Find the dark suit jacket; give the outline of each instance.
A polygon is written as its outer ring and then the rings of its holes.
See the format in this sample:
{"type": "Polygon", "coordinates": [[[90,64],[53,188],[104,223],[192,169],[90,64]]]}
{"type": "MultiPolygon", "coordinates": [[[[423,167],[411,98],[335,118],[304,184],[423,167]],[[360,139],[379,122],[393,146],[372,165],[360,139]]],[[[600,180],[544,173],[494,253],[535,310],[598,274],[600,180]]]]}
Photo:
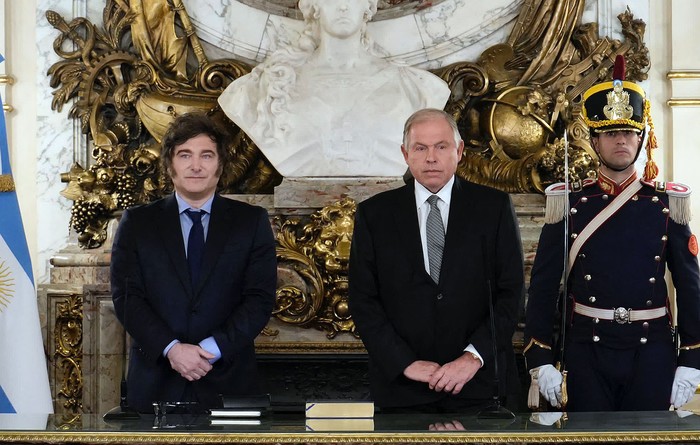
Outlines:
{"type": "Polygon", "coordinates": [[[359,333],[369,353],[371,394],[375,402],[381,407],[398,407],[430,403],[448,395],[431,391],[426,383],[415,382],[403,377],[403,370],[415,360],[430,360],[442,365],[462,355],[466,346],[472,343],[486,363],[456,397],[478,400],[494,396],[494,364],[492,335],[489,318],[489,281],[495,308],[501,392],[517,392],[518,383],[512,340],[524,287],[522,250],[517,223],[508,194],[456,178],[453,188],[439,285],[435,284],[425,270],[420,238],[413,182],[401,188],[379,194],[360,204],[357,209],[349,270],[349,295],[350,307],[359,333]]]}
{"type": "Polygon", "coordinates": [[[153,412],[152,401],[198,400],[209,407],[219,404],[219,394],[235,395],[255,393],[259,390],[253,342],[269,319],[273,305],[276,285],[276,256],[273,236],[267,213],[264,209],[218,196],[213,199],[199,285],[194,290],[190,281],[176,199],[173,195],[150,204],[126,210],[123,215],[113,245],[111,264],[111,285],[116,314],[134,340],[131,351],[128,375],[128,404],[141,411],[153,412]],[[169,361],[162,354],[165,347],[176,338],[185,343],[196,344],[208,336],[214,336],[222,354],[209,373],[198,381],[189,383],[170,367],[169,361]]]}

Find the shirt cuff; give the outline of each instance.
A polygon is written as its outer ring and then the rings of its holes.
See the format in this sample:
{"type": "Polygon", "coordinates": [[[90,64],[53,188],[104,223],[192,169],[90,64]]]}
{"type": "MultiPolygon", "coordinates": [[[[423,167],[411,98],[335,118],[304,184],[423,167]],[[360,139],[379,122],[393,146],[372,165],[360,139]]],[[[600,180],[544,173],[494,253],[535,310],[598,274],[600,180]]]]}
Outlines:
{"type": "Polygon", "coordinates": [[[480,355],[472,344],[469,344],[465,349],[464,351],[467,352],[471,353],[476,358],[480,361],[481,365],[482,368],[484,364],[484,361],[481,355],[480,355]]]}
{"type": "Polygon", "coordinates": [[[163,355],[166,359],[169,351],[175,344],[180,343],[178,339],[175,339],[169,343],[165,348],[163,351],[163,355]]]}
{"type": "Polygon", "coordinates": [[[211,365],[221,358],[221,352],[215,339],[213,336],[211,336],[206,338],[199,342],[199,346],[206,351],[214,355],[215,357],[208,360],[211,365]]]}

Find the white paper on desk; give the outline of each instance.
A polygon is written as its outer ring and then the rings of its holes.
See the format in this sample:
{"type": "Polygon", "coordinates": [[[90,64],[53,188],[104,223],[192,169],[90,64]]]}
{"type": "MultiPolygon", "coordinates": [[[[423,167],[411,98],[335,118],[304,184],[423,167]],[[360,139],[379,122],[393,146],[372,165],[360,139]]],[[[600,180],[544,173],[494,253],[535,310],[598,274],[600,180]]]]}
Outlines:
{"type": "Polygon", "coordinates": [[[261,425],[261,421],[257,419],[246,419],[226,418],[220,417],[222,418],[214,418],[210,419],[210,425],[235,425],[254,426],[261,425]]]}
{"type": "Polygon", "coordinates": [[[230,409],[222,409],[219,408],[215,409],[210,409],[210,416],[218,418],[222,417],[226,418],[228,417],[237,418],[244,417],[242,418],[251,417],[259,417],[263,414],[261,410],[252,410],[230,409]]]}

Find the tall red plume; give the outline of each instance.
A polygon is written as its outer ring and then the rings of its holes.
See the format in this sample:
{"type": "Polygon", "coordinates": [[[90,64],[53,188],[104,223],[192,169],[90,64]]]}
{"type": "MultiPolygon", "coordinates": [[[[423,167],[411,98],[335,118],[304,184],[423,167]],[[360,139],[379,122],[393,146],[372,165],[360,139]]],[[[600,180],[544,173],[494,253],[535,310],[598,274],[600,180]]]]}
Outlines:
{"type": "Polygon", "coordinates": [[[625,81],[625,60],[623,55],[617,55],[615,60],[613,74],[613,80],[618,80],[625,81]]]}

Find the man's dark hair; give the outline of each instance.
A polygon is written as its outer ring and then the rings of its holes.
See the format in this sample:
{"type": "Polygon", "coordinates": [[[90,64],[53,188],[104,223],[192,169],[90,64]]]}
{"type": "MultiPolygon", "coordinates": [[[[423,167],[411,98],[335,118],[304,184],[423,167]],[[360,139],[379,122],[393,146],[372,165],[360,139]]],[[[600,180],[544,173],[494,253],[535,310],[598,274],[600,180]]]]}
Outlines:
{"type": "Polygon", "coordinates": [[[216,145],[219,164],[217,172],[220,176],[226,163],[227,163],[228,155],[225,145],[226,136],[222,129],[211,119],[205,113],[195,112],[179,115],[169,126],[162,140],[161,165],[163,171],[170,177],[170,169],[172,165],[172,159],[175,147],[182,144],[190,139],[203,134],[208,136],[216,145]]]}

